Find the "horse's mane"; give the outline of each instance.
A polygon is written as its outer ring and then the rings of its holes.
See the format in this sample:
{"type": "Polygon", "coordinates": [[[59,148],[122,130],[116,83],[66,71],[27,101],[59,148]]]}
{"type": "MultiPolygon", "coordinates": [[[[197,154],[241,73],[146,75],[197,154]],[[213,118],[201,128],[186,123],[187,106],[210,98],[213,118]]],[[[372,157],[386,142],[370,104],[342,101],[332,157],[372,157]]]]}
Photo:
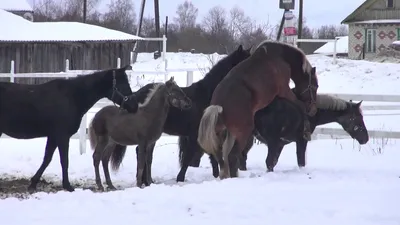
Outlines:
{"type": "Polygon", "coordinates": [[[306,73],[311,74],[312,66],[308,60],[304,52],[299,48],[298,48],[295,46],[286,43],[270,40],[266,39],[258,44],[256,47],[251,48],[250,54],[251,53],[252,55],[255,51],[257,49],[261,46],[266,43],[272,43],[280,45],[283,47],[287,47],[292,49],[298,52],[302,57],[302,68],[304,73],[306,73]]]}
{"type": "Polygon", "coordinates": [[[146,94],[145,93],[146,97],[145,96],[144,101],[142,102],[138,99],[139,104],[139,108],[145,107],[151,100],[152,99],[159,88],[165,84],[163,83],[152,83],[152,87],[149,89],[148,90],[146,94]]]}
{"type": "Polygon", "coordinates": [[[317,95],[316,106],[320,109],[343,110],[347,109],[348,105],[348,102],[342,99],[335,97],[331,95],[323,94],[319,94],[317,95]]]}

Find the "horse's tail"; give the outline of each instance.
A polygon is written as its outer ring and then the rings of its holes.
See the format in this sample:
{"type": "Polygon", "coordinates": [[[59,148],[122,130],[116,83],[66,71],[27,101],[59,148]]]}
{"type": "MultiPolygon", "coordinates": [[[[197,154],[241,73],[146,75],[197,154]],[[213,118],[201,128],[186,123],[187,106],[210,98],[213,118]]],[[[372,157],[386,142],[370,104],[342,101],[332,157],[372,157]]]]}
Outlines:
{"type": "Polygon", "coordinates": [[[111,167],[113,171],[117,171],[119,168],[124,158],[126,152],[127,146],[125,145],[116,144],[113,150],[112,149],[111,160],[111,167]]]}
{"type": "Polygon", "coordinates": [[[219,147],[219,140],[215,130],[216,126],[219,116],[220,113],[222,113],[223,109],[221,106],[217,105],[212,105],[208,107],[207,107],[204,112],[201,120],[199,125],[198,136],[197,140],[201,148],[209,154],[214,154],[217,150],[219,147]]]}
{"type": "Polygon", "coordinates": [[[93,151],[96,147],[98,142],[98,138],[95,131],[93,127],[93,118],[89,125],[88,132],[89,139],[91,148],[93,151]]]}

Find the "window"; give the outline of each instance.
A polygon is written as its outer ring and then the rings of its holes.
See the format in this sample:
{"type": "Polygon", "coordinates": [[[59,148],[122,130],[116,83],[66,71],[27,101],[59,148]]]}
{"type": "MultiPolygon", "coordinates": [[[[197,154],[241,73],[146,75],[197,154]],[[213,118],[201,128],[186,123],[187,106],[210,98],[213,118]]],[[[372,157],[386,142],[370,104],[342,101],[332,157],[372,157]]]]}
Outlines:
{"type": "Polygon", "coordinates": [[[366,29],[366,52],[369,53],[375,53],[376,51],[376,29],[366,29]]]}
{"type": "Polygon", "coordinates": [[[387,0],[387,8],[394,8],[394,0],[387,0]]]}

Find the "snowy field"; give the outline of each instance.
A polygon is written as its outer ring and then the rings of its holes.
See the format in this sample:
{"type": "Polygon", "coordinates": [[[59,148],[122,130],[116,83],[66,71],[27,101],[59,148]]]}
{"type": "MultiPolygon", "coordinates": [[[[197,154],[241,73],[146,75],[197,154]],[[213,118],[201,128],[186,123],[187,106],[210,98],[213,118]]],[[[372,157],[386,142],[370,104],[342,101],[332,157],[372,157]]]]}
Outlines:
{"type": "MultiPolygon", "coordinates": [[[[177,151],[178,153],[177,137],[164,136],[158,141],[154,154],[152,173],[156,183],[144,189],[135,188],[136,158],[133,145],[129,147],[124,161],[118,173],[111,173],[112,179],[119,191],[98,193],[85,188],[95,186],[91,152],[87,143],[87,154],[79,155],[78,140],[71,140],[69,173],[72,184],[86,189],[78,188],[72,193],[62,191],[55,193],[39,192],[23,200],[11,197],[0,200],[0,216],[2,224],[11,225],[28,224],[32,225],[69,224],[79,225],[98,224],[196,224],[226,224],[243,225],[247,224],[302,225],[318,224],[331,225],[400,225],[400,216],[398,207],[400,200],[400,154],[398,141],[393,139],[371,139],[366,145],[360,146],[353,140],[317,140],[309,143],[307,153],[307,167],[299,171],[296,164],[295,143],[286,146],[273,173],[266,173],[265,159],[268,149],[263,145],[254,145],[248,156],[248,171],[239,171],[239,178],[223,180],[215,179],[212,175],[208,157],[204,156],[199,168],[189,168],[184,183],[177,184],[175,180],[179,169],[177,151]]],[[[324,56],[309,56],[310,61],[317,69],[321,93],[394,94],[400,94],[399,84],[400,64],[384,64],[340,59],[337,65],[332,65],[332,59],[324,56]]],[[[0,138],[0,172],[3,178],[29,178],[35,173],[42,161],[46,139],[21,140],[17,141],[9,138],[0,138]]],[[[396,115],[390,116],[381,115],[389,112],[366,111],[365,121],[368,129],[400,130],[400,117],[396,115]]],[[[209,67],[209,58],[203,55],[179,54],[171,54],[167,55],[169,68],[200,68],[209,67]]],[[[57,153],[42,177],[48,182],[61,186],[61,168],[57,153]]],[[[142,54],[139,58],[139,63],[135,65],[134,70],[148,71],[163,67],[160,60],[150,60],[151,55],[142,54]]],[[[144,83],[155,80],[163,80],[163,76],[145,75],[143,79],[132,78],[132,87],[137,89],[137,82],[144,83]]],[[[179,85],[185,86],[184,73],[170,73],[178,78],[179,85]]],[[[202,72],[195,72],[195,81],[202,77],[202,72]]],[[[90,112],[88,123],[94,114],[90,112]]],[[[102,181],[104,177],[101,169],[102,181]]]]}

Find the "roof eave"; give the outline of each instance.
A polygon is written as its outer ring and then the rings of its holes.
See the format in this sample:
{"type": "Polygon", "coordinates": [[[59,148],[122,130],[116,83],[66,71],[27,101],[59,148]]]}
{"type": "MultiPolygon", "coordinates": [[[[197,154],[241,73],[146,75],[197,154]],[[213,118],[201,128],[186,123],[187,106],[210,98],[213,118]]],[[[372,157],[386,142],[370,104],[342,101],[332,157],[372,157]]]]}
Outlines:
{"type": "Polygon", "coordinates": [[[367,0],[358,7],[342,21],[341,20],[341,24],[347,24],[352,21],[357,14],[361,11],[364,10],[377,1],[378,0],[367,0]]]}

